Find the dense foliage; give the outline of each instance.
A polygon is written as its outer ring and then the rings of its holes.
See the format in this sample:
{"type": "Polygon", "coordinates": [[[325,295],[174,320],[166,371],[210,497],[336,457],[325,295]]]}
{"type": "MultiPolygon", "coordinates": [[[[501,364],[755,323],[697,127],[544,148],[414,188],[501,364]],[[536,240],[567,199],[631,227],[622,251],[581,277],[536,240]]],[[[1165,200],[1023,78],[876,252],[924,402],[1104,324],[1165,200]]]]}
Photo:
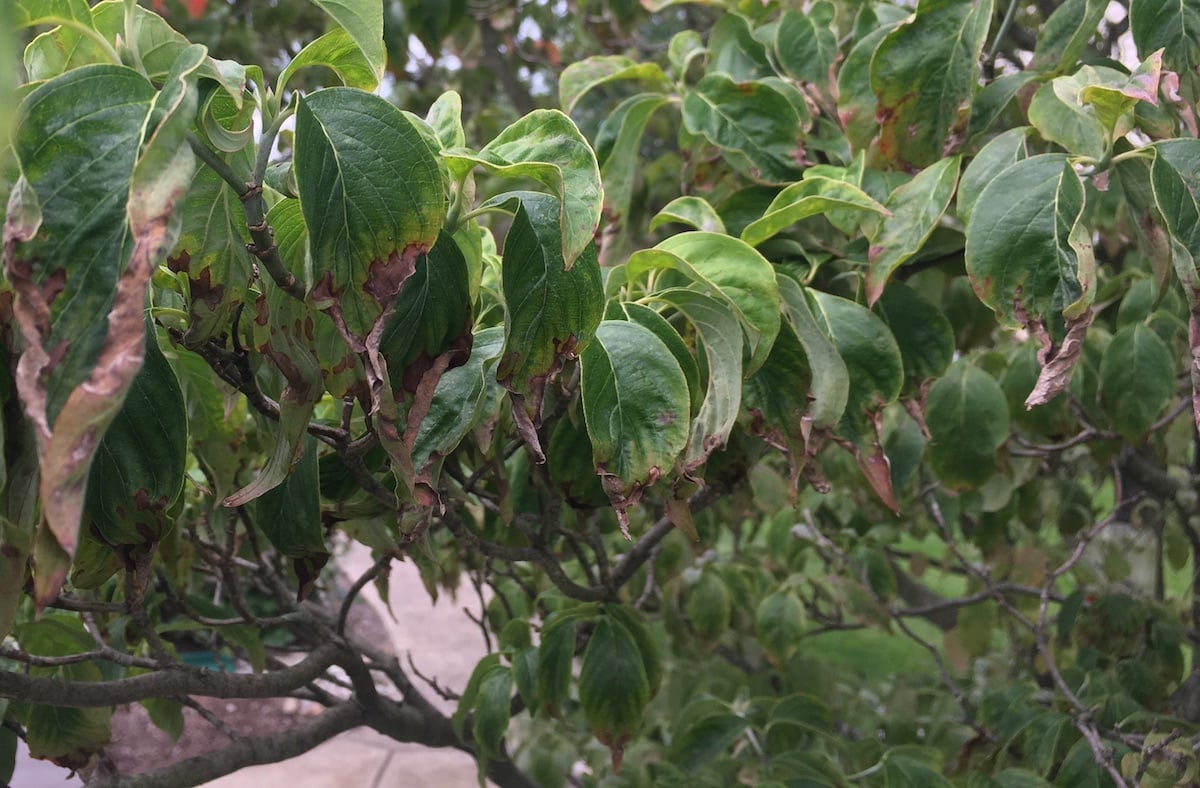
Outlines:
{"type": "Polygon", "coordinates": [[[491,3],[343,0],[296,3],[154,3],[170,20],[129,0],[15,0],[1,28],[26,32],[20,77],[0,84],[0,181],[6,194],[0,323],[0,778],[20,736],[35,755],[84,772],[91,785],[186,785],[299,752],[359,724],[405,741],[468,750],[497,785],[1176,785],[1200,780],[1200,608],[1191,577],[1200,555],[1200,278],[1200,52],[1195,1],[1048,2],[787,0],[491,3]],[[493,646],[446,718],[405,668],[345,627],[354,598],[398,559],[415,561],[432,595],[470,583],[490,600],[482,627],[493,646]],[[328,709],[284,735],[252,741],[132,780],[113,773],[103,755],[112,707],[139,701],[176,736],[190,697],[284,697],[313,699],[328,709]],[[330,556],[352,539],[374,551],[374,567],[341,585],[330,556]],[[243,659],[253,672],[213,674],[185,663],[196,647],[243,659]],[[247,36],[285,5],[301,8],[296,35],[247,36]],[[306,653],[297,665],[277,659],[280,645],[306,653]]]}

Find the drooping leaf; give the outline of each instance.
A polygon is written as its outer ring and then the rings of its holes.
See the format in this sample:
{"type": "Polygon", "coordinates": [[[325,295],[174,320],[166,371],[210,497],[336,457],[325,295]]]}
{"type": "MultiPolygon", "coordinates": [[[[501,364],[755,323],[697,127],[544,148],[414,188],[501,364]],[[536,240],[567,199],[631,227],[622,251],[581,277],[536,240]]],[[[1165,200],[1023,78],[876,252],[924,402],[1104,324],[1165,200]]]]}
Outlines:
{"type": "Polygon", "coordinates": [[[606,84],[624,80],[642,82],[666,90],[671,89],[671,84],[657,64],[650,62],[640,63],[621,55],[591,57],[567,66],[559,76],[559,103],[567,114],[572,112],[581,98],[590,91],[606,84]]]}
{"type": "Polygon", "coordinates": [[[880,135],[879,149],[885,158],[918,167],[926,167],[937,161],[964,136],[968,126],[970,103],[978,77],[979,61],[992,13],[992,0],[970,3],[953,0],[921,0],[914,17],[888,34],[875,51],[870,68],[871,87],[879,98],[880,135]]]}
{"type": "Polygon", "coordinates": [[[721,14],[709,34],[708,40],[709,62],[707,66],[708,73],[723,75],[736,82],[746,81],[774,75],[774,71],[771,67],[766,48],[752,33],[748,20],[738,13],[721,14]]]}
{"type": "Polygon", "coordinates": [[[1163,411],[1174,393],[1175,364],[1172,353],[1154,331],[1146,323],[1135,323],[1119,330],[1104,351],[1100,368],[1100,401],[1117,431],[1129,441],[1134,442],[1140,439],[1163,411]]]}
{"type": "Polygon", "coordinates": [[[497,326],[477,333],[474,338],[469,359],[466,363],[443,374],[437,385],[425,419],[421,423],[413,449],[413,462],[419,473],[431,463],[451,453],[469,432],[478,417],[480,408],[486,401],[484,394],[489,385],[495,386],[494,373],[489,372],[487,363],[499,357],[504,340],[503,329],[497,326]]]}
{"type": "Polygon", "coordinates": [[[383,40],[383,4],[369,0],[312,0],[340,25],[361,50],[366,62],[374,71],[377,84],[387,63],[387,55],[383,40]]]}
{"type": "Polygon", "coordinates": [[[591,243],[601,215],[603,196],[601,177],[595,154],[571,119],[558,110],[536,110],[508,127],[476,154],[454,151],[443,154],[452,169],[464,172],[477,165],[503,177],[532,179],[546,187],[558,198],[561,256],[568,269],[591,243]]]}
{"type": "Polygon", "coordinates": [[[852,151],[857,152],[864,150],[871,144],[878,128],[876,117],[877,96],[872,88],[870,71],[871,63],[876,51],[884,39],[897,25],[893,24],[872,30],[854,44],[838,72],[838,118],[841,123],[852,151]]]}
{"type": "Polygon", "coordinates": [[[439,164],[423,133],[408,117],[383,99],[351,88],[330,88],[301,99],[296,118],[295,173],[306,223],[313,269],[313,299],[320,308],[328,309],[351,339],[362,343],[415,267],[416,260],[433,246],[446,215],[446,187],[439,164]]]}
{"type": "Polygon", "coordinates": [[[804,608],[795,593],[789,590],[778,590],[763,598],[755,612],[755,631],[757,639],[774,665],[783,667],[794,651],[804,631],[804,608]]]}
{"type": "Polygon", "coordinates": [[[676,198],[666,205],[651,221],[648,229],[652,232],[662,226],[673,222],[687,225],[697,230],[724,234],[725,230],[724,223],[711,204],[701,197],[688,195],[676,198]]]}
{"type": "Polygon", "coordinates": [[[375,90],[383,71],[376,64],[371,62],[357,41],[344,28],[336,27],[308,44],[291,60],[281,73],[276,83],[276,94],[282,94],[292,76],[303,69],[313,67],[324,67],[330,69],[341,81],[344,86],[369,91],[375,90]]]}
{"type": "Polygon", "coordinates": [[[282,554],[292,559],[300,584],[298,595],[302,600],[311,589],[329,556],[324,540],[324,529],[321,518],[319,495],[319,482],[316,439],[308,435],[300,460],[285,481],[255,500],[253,507],[253,518],[256,526],[282,554]]]}
{"type": "Polygon", "coordinates": [[[673,288],[659,294],[660,298],[683,314],[693,326],[704,349],[708,375],[704,400],[692,423],[690,436],[684,458],[684,470],[690,472],[704,463],[713,451],[724,446],[736,421],[741,401],[743,351],[739,321],[728,303],[696,291],[673,288]]]}
{"type": "Polygon", "coordinates": [[[1107,3],[1102,0],[1067,0],[1054,10],[1038,33],[1036,46],[1030,68],[1039,71],[1056,71],[1073,66],[1078,60],[1089,40],[1094,36],[1107,8],[1107,3]]]}
{"type": "Polygon", "coordinates": [[[891,330],[901,354],[907,386],[915,391],[922,382],[941,376],[954,358],[954,333],[949,321],[940,309],[920,296],[916,291],[901,282],[891,282],[874,309],[891,330]]]}
{"type": "Polygon", "coordinates": [[[838,210],[844,212],[870,212],[887,216],[889,210],[853,184],[821,176],[809,176],[798,182],[785,187],[772,201],[763,216],[747,225],[741,234],[741,239],[752,246],[757,246],[797,222],[808,217],[838,210]]]}
{"type": "Polygon", "coordinates": [[[1102,84],[1104,77],[1096,68],[1085,66],[1074,74],[1056,78],[1039,89],[1031,101],[1028,114],[1030,122],[1044,138],[1060,145],[1071,153],[1097,158],[1104,156],[1111,142],[1110,131],[1106,129],[1094,108],[1084,103],[1081,94],[1087,87],[1102,84]]]}
{"type": "Polygon", "coordinates": [[[478,747],[477,758],[480,762],[481,769],[486,768],[486,761],[490,758],[498,758],[502,756],[504,737],[508,728],[513,681],[512,671],[501,665],[495,665],[481,678],[474,710],[472,733],[473,738],[478,747]]]}
{"type": "Polygon", "coordinates": [[[966,267],[976,294],[1006,323],[1023,325],[1044,315],[1060,314],[1073,318],[1083,313],[1095,296],[1095,272],[1089,232],[1081,221],[1085,193],[1078,176],[1062,154],[1045,154],[1015,162],[985,186],[975,205],[966,232],[966,267]],[[1014,237],[1011,228],[1021,228],[1014,237]]]}
{"type": "Polygon", "coordinates": [[[502,284],[505,306],[505,344],[496,373],[497,378],[515,397],[514,418],[525,419],[530,426],[523,434],[534,452],[541,452],[531,426],[539,420],[544,387],[548,379],[559,371],[566,360],[574,357],[591,342],[602,315],[603,291],[594,246],[588,245],[572,267],[565,266],[558,234],[558,202],[549,195],[530,193],[523,196],[505,240],[502,284]]]}
{"type": "Polygon", "coordinates": [[[968,489],[980,486],[992,476],[996,462],[995,452],[1008,437],[1009,423],[1007,402],[1000,386],[989,374],[964,359],[951,366],[945,375],[933,384],[928,395],[925,412],[926,423],[930,432],[929,457],[930,466],[944,484],[956,489],[968,489]]]}
{"type": "Polygon", "coordinates": [[[672,269],[678,271],[732,305],[741,320],[752,354],[743,374],[751,374],[761,366],[769,353],[780,323],[780,298],[773,268],[759,253],[742,241],[725,235],[698,231],[672,236],[652,249],[639,251],[632,256],[626,266],[631,279],[653,269],[672,269]]]}
{"type": "Polygon", "coordinates": [[[769,183],[782,183],[795,180],[798,175],[801,152],[797,142],[800,136],[800,116],[789,100],[778,90],[762,82],[737,82],[724,74],[710,73],[685,95],[682,109],[684,126],[690,133],[702,135],[723,151],[731,164],[752,179],[769,183]]]}
{"type": "Polygon", "coordinates": [[[998,175],[1013,164],[1027,157],[1026,140],[1028,136],[1029,127],[1017,127],[994,137],[978,152],[965,169],[960,180],[957,193],[957,216],[965,225],[969,224],[971,213],[983,189],[998,175]]]}
{"type": "Polygon", "coordinates": [[[160,541],[175,523],[169,512],[182,491],[187,457],[187,415],[183,405],[183,395],[174,372],[160,350],[154,330],[150,325],[145,342],[145,362],[135,378],[121,408],[101,440],[89,476],[84,508],[84,524],[94,525],[107,544],[114,546],[152,545],[160,541]]]}
{"type": "MultiPolygon", "coordinates": [[[[799,476],[806,463],[808,445],[815,420],[813,416],[819,406],[814,400],[810,414],[810,398],[815,396],[814,374],[805,350],[790,322],[784,322],[781,327],[766,363],[756,373],[745,380],[742,387],[743,411],[749,414],[747,428],[767,443],[785,454],[789,465],[789,494],[794,497],[799,476]]],[[[828,345],[828,340],[814,328],[814,332],[828,345]]]]}
{"type": "Polygon", "coordinates": [[[544,710],[552,716],[559,715],[568,694],[575,651],[576,629],[576,619],[565,616],[549,618],[541,632],[536,680],[537,693],[544,710]]]}
{"type": "Polygon", "coordinates": [[[597,150],[603,150],[602,145],[606,140],[611,139],[607,155],[603,157],[600,171],[604,186],[604,201],[610,220],[619,223],[627,222],[634,185],[640,163],[640,141],[649,120],[659,108],[669,104],[670,100],[665,94],[643,93],[629,98],[620,104],[606,120],[597,137],[597,150]]]}
{"type": "Polygon", "coordinates": [[[595,340],[585,348],[581,356],[582,375],[581,388],[584,412],[596,470],[622,521],[622,528],[627,529],[625,509],[638,501],[643,488],[653,484],[672,467],[687,443],[690,419],[690,397],[686,379],[673,355],[658,337],[639,324],[625,321],[603,321],[596,332],[595,340]]]}
{"type": "Polygon", "coordinates": [[[645,668],[650,697],[654,697],[660,688],[663,680],[663,668],[660,648],[642,618],[627,606],[615,604],[605,604],[604,614],[611,617],[628,631],[637,645],[645,668]]]}
{"type": "Polygon", "coordinates": [[[665,344],[681,367],[691,393],[692,413],[698,412],[704,399],[705,386],[701,380],[699,366],[691,350],[675,328],[658,312],[646,306],[636,303],[623,303],[621,307],[628,319],[649,329],[665,344]]]}
{"type": "Polygon", "coordinates": [[[609,616],[602,616],[597,621],[582,661],[579,682],[580,704],[593,734],[611,750],[614,768],[620,769],[625,744],[641,727],[643,711],[650,697],[650,689],[644,663],[637,642],[622,623],[609,616]]]}
{"type": "Polygon", "coordinates": [[[845,364],[849,379],[845,419],[852,430],[865,435],[866,418],[897,398],[904,380],[903,360],[895,339],[884,322],[864,307],[852,301],[824,292],[807,290],[808,301],[818,322],[832,340],[845,364]]]}
{"type": "Polygon", "coordinates": [[[824,87],[830,79],[830,69],[838,56],[838,46],[833,24],[835,12],[833,3],[821,1],[813,4],[805,14],[787,10],[780,19],[775,35],[774,45],[780,65],[790,77],[824,87]]]}
{"type": "Polygon", "coordinates": [[[1200,29],[1200,3],[1195,0],[1136,0],[1130,7],[1130,30],[1139,53],[1144,56],[1159,49],[1164,49],[1163,62],[1166,68],[1177,73],[1182,73],[1195,69],[1200,63],[1200,43],[1197,38],[1197,33],[1200,29]]]}
{"type": "Polygon", "coordinates": [[[801,286],[789,277],[779,275],[778,282],[783,301],[798,339],[804,350],[812,376],[812,403],[809,410],[815,429],[831,430],[838,424],[846,410],[849,394],[849,375],[846,363],[839,354],[837,349],[814,317],[813,307],[801,286]]]}
{"type": "Polygon", "coordinates": [[[699,645],[706,651],[711,650],[719,639],[730,627],[733,603],[728,587],[718,572],[710,568],[701,573],[694,583],[686,591],[684,609],[692,632],[699,641],[699,645]]]}
{"type": "Polygon", "coordinates": [[[941,160],[925,169],[910,181],[896,188],[888,198],[886,206],[890,214],[881,220],[878,231],[871,239],[866,285],[868,305],[874,305],[879,299],[892,273],[920,250],[938,225],[954,194],[959,172],[959,157],[955,156],[941,160]]]}

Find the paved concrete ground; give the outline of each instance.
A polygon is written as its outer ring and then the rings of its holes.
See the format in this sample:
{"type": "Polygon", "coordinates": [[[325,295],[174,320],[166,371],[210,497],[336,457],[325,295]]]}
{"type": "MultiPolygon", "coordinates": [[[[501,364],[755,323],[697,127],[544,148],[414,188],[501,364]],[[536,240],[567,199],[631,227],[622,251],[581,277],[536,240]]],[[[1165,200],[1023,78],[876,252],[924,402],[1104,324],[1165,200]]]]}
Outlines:
{"type": "MultiPolygon", "coordinates": [[[[465,753],[398,743],[371,730],[363,727],[346,733],[305,754],[285,762],[248,768],[207,784],[207,788],[454,788],[477,786],[475,761],[465,753]]],[[[406,653],[411,653],[416,666],[425,676],[436,679],[440,685],[460,692],[485,650],[481,632],[462,610],[464,606],[479,614],[479,602],[468,589],[454,601],[444,594],[432,605],[413,563],[398,561],[392,565],[389,594],[394,621],[371,584],[364,589],[362,598],[376,609],[386,626],[395,652],[407,667],[406,653]]],[[[83,784],[77,779],[66,781],[66,772],[50,764],[19,757],[11,788],[67,788],[83,784]]],[[[348,577],[356,578],[372,564],[368,550],[355,544],[339,564],[348,577]]],[[[429,698],[446,713],[453,712],[453,705],[428,692],[429,698]]]]}

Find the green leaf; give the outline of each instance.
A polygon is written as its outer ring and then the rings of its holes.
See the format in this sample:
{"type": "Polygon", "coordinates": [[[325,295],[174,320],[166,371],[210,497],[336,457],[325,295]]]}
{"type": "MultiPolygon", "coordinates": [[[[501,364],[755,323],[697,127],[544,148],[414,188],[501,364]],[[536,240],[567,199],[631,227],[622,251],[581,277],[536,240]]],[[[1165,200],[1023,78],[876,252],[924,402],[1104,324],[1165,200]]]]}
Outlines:
{"type": "Polygon", "coordinates": [[[1059,71],[1069,69],[1077,63],[1088,42],[1095,34],[1108,6],[1106,0],[1067,0],[1055,9],[1038,32],[1036,47],[1029,68],[1038,71],[1059,71]]]}
{"type": "Polygon", "coordinates": [[[913,289],[900,282],[891,282],[876,307],[876,312],[887,325],[895,339],[901,354],[907,386],[913,391],[917,390],[922,382],[941,376],[953,360],[955,351],[953,330],[949,321],[940,309],[923,298],[913,289]]]}
{"type": "Polygon", "coordinates": [[[860,212],[871,212],[886,216],[890,211],[852,183],[820,176],[809,176],[798,182],[785,187],[773,200],[762,217],[752,222],[742,230],[741,239],[752,246],[759,246],[765,241],[803,219],[836,210],[860,212]]]}
{"type": "Polygon", "coordinates": [[[944,376],[932,384],[926,401],[925,418],[930,433],[929,456],[930,466],[943,483],[954,489],[967,489],[980,486],[992,476],[996,462],[996,451],[1008,437],[1009,426],[1008,407],[1004,392],[991,376],[965,359],[954,363],[944,376]]]}
{"type": "Polygon", "coordinates": [[[694,229],[721,234],[725,233],[724,223],[711,204],[701,197],[693,196],[684,196],[673,199],[650,221],[649,230],[652,232],[669,223],[678,223],[690,226],[694,229]]]}
{"type": "Polygon", "coordinates": [[[621,307],[628,319],[650,329],[668,348],[679,364],[687,381],[691,397],[692,412],[698,412],[704,399],[705,387],[701,381],[699,366],[691,350],[675,328],[658,312],[646,306],[636,303],[623,303],[621,307]]]}
{"type": "MultiPolygon", "coordinates": [[[[179,237],[166,262],[170,270],[186,274],[188,281],[188,302],[189,322],[183,338],[184,347],[196,348],[209,338],[229,330],[235,308],[244,301],[251,270],[250,259],[244,244],[249,241],[244,213],[237,195],[211,168],[202,165],[194,175],[186,198],[180,207],[181,225],[179,237]]],[[[252,163],[241,155],[237,160],[248,168],[252,163]]]]}
{"type": "Polygon", "coordinates": [[[792,590],[778,590],[763,598],[755,613],[755,633],[759,643],[773,664],[780,668],[784,667],[795,650],[804,631],[805,618],[803,605],[792,590]]]}
{"type": "Polygon", "coordinates": [[[839,354],[837,349],[815,319],[812,305],[803,288],[791,278],[779,275],[778,282],[782,297],[793,327],[807,357],[809,366],[812,371],[811,404],[809,411],[813,420],[813,427],[822,430],[831,430],[837,425],[845,412],[849,394],[849,373],[845,362],[839,354]]]}
{"type": "Polygon", "coordinates": [[[893,24],[874,29],[855,43],[838,71],[838,117],[844,128],[846,137],[853,151],[862,151],[870,146],[878,129],[876,118],[877,97],[872,87],[870,70],[872,60],[882,41],[897,25],[893,24]]]}
{"type": "Polygon", "coordinates": [[[748,726],[746,720],[732,713],[724,713],[703,717],[672,738],[669,753],[670,762],[687,773],[694,773],[710,763],[722,754],[746,731],[748,726]]]}
{"type": "Polygon", "coordinates": [[[86,0],[16,0],[12,14],[12,22],[17,29],[39,25],[73,23],[83,26],[91,27],[91,12],[86,0]]]}
{"type": "Polygon", "coordinates": [[[671,90],[671,83],[658,65],[652,62],[640,63],[622,55],[593,56],[567,66],[559,76],[559,103],[567,114],[571,113],[585,94],[603,85],[619,81],[635,81],[652,83],[654,87],[666,90],[671,90]]]}
{"type": "Polygon", "coordinates": [[[427,413],[418,431],[413,450],[413,459],[416,470],[420,473],[432,463],[454,451],[479,418],[481,408],[487,399],[484,395],[489,386],[495,386],[494,374],[489,374],[488,363],[500,355],[504,339],[502,327],[492,327],[475,334],[470,356],[465,364],[447,371],[439,380],[427,413]]]}
{"type": "Polygon", "coordinates": [[[515,396],[514,416],[519,419],[528,418],[529,428],[523,434],[531,448],[540,452],[531,424],[539,418],[544,387],[548,379],[560,370],[564,361],[575,356],[589,345],[602,316],[603,293],[599,268],[593,244],[585,247],[575,265],[568,268],[564,263],[558,232],[558,205],[556,200],[545,194],[525,193],[505,239],[502,272],[502,287],[505,306],[505,343],[496,373],[497,380],[515,396]]]}
{"type": "Polygon", "coordinates": [[[979,62],[992,13],[992,0],[970,3],[953,0],[920,0],[914,17],[888,34],[876,49],[870,65],[870,85],[880,100],[877,115],[881,119],[879,149],[886,159],[925,168],[942,158],[944,153],[967,129],[971,96],[975,91],[979,74],[979,62]]]}
{"type": "Polygon", "coordinates": [[[966,232],[966,268],[977,296],[1006,323],[1022,325],[1046,315],[1076,317],[1084,312],[1095,296],[1095,272],[1089,232],[1081,221],[1084,205],[1084,190],[1079,178],[1064,155],[1045,154],[1015,162],[985,186],[975,205],[966,232]]]}
{"type": "Polygon", "coordinates": [[[381,3],[370,0],[311,0],[322,9],[340,25],[360,48],[367,63],[374,71],[377,84],[387,63],[387,55],[383,40],[383,7],[381,3]]]}
{"type": "Polygon", "coordinates": [[[298,598],[303,599],[316,581],[319,571],[329,559],[329,553],[325,545],[319,498],[319,481],[316,438],[309,436],[305,438],[304,453],[292,472],[285,481],[255,500],[252,512],[255,524],[277,550],[291,559],[300,583],[298,598]]]}
{"type": "Polygon", "coordinates": [[[544,710],[552,716],[560,716],[568,694],[575,651],[576,631],[576,618],[556,614],[550,617],[541,630],[538,654],[536,679],[537,695],[544,710]]]}
{"type": "Polygon", "coordinates": [[[363,342],[414,268],[418,258],[432,247],[445,218],[446,202],[443,172],[422,131],[404,114],[381,98],[351,88],[331,88],[301,98],[296,118],[295,174],[309,237],[314,282],[312,296],[317,306],[330,311],[349,337],[363,342]]]}
{"type": "Polygon", "coordinates": [[[722,75],[739,82],[774,75],[765,46],[754,37],[746,18],[734,12],[720,15],[710,32],[708,40],[709,61],[707,65],[708,73],[722,75]]]}
{"type": "Polygon", "coordinates": [[[779,64],[788,75],[798,80],[813,83],[823,88],[830,82],[830,70],[838,56],[838,47],[834,24],[835,10],[833,4],[824,0],[818,0],[805,14],[787,10],[781,18],[775,33],[774,47],[779,64]]]}
{"type": "MultiPolygon", "coordinates": [[[[753,375],[744,381],[742,390],[743,410],[749,417],[748,429],[763,438],[765,442],[784,453],[789,462],[789,496],[796,496],[799,476],[807,461],[807,444],[814,420],[810,413],[810,395],[814,392],[813,373],[805,350],[790,323],[785,322],[781,327],[766,363],[753,375]]],[[[814,330],[828,346],[828,341],[814,326],[814,330]]]]}
{"type": "Polygon", "coordinates": [[[512,655],[512,675],[519,695],[522,701],[532,714],[539,708],[540,702],[537,693],[536,681],[539,651],[537,647],[530,646],[519,650],[512,655]]]}
{"type": "Polygon", "coordinates": [[[955,156],[938,161],[925,169],[910,181],[896,188],[888,198],[886,206],[890,214],[883,219],[871,240],[865,288],[869,305],[874,305],[879,299],[892,273],[921,249],[939,223],[955,192],[959,169],[959,157],[955,156]]]}
{"type": "Polygon", "coordinates": [[[611,222],[627,223],[633,191],[639,168],[644,164],[640,157],[640,142],[646,126],[652,115],[661,107],[670,103],[670,99],[665,95],[644,93],[629,98],[622,102],[605,121],[597,137],[597,149],[602,150],[602,141],[612,139],[608,154],[604,156],[600,171],[604,186],[605,205],[611,222]]]}
{"type": "Polygon", "coordinates": [[[149,698],[140,702],[153,724],[174,742],[178,740],[184,731],[185,723],[183,712],[183,704],[178,700],[171,698],[149,698]]]}
{"type": "Polygon", "coordinates": [[[1166,68],[1180,74],[1193,70],[1200,64],[1200,43],[1196,35],[1200,30],[1200,3],[1196,0],[1135,0],[1130,7],[1130,29],[1139,53],[1143,55],[1160,49],[1164,50],[1163,61],[1166,68]]]}
{"type": "Polygon", "coordinates": [[[638,643],[622,623],[608,616],[602,616],[597,620],[582,661],[579,682],[579,696],[580,704],[593,734],[612,751],[614,768],[620,768],[624,746],[640,729],[644,709],[650,697],[649,683],[638,643]]]}
{"type": "Polygon", "coordinates": [[[957,216],[965,225],[969,224],[972,211],[983,189],[999,174],[1018,161],[1025,159],[1028,155],[1026,141],[1030,127],[1023,126],[1008,130],[990,140],[975,156],[962,173],[957,192],[957,216]]]}
{"type": "Polygon", "coordinates": [[[450,723],[458,739],[463,740],[465,722],[467,717],[475,708],[482,680],[494,669],[500,666],[501,655],[497,651],[483,657],[476,665],[464,688],[455,711],[451,716],[450,723]]]}
{"type": "Polygon", "coordinates": [[[531,179],[549,188],[560,202],[560,226],[562,258],[567,268],[590,246],[601,215],[603,196],[599,167],[594,152],[570,118],[556,110],[536,110],[508,127],[476,154],[455,151],[443,154],[453,171],[462,172],[477,164],[502,177],[531,179]]]}
{"type": "Polygon", "coordinates": [[[742,362],[742,342],[738,318],[728,303],[695,291],[674,288],[660,293],[657,297],[675,308],[686,317],[695,329],[704,350],[708,376],[704,400],[691,425],[691,433],[684,458],[684,471],[689,472],[704,464],[713,451],[725,445],[738,415],[741,400],[742,362]]]}
{"type": "Polygon", "coordinates": [[[753,374],[765,361],[780,325],[780,298],[773,267],[754,249],[739,239],[708,232],[690,232],[670,237],[652,249],[637,252],[628,260],[627,269],[630,280],[652,269],[674,269],[732,305],[741,320],[752,353],[744,374],[753,374]]]}
{"type": "Polygon", "coordinates": [[[905,755],[893,755],[890,751],[884,755],[883,764],[884,784],[886,788],[948,788],[952,785],[941,773],[922,760],[905,755]]]}
{"type": "Polygon", "coordinates": [[[777,90],[762,82],[738,82],[720,73],[710,73],[685,94],[682,107],[684,127],[692,134],[702,135],[723,151],[731,164],[752,179],[769,183],[783,183],[798,178],[802,151],[797,142],[801,135],[801,118],[789,100],[777,90]]]}
{"type": "Polygon", "coordinates": [[[705,650],[710,650],[729,628],[732,614],[732,601],[728,587],[716,571],[709,569],[702,572],[695,582],[686,592],[684,609],[693,632],[705,650]]]}
{"type": "Polygon", "coordinates": [[[327,68],[334,72],[344,86],[369,91],[376,89],[383,70],[370,61],[357,41],[344,28],[336,27],[305,46],[281,72],[276,82],[276,94],[282,95],[292,77],[303,69],[318,66],[327,68]]]}
{"type": "Polygon", "coordinates": [[[1087,87],[1102,84],[1102,76],[1093,67],[1085,66],[1074,75],[1059,77],[1044,85],[1035,93],[1028,110],[1029,121],[1045,139],[1058,144],[1071,153],[1098,159],[1105,155],[1111,142],[1110,132],[1104,126],[1093,107],[1083,102],[1081,94],[1087,87]]]}
{"type": "Polygon", "coordinates": [[[1191,166],[1200,156],[1191,161],[1186,154],[1188,149],[1156,146],[1156,154],[1150,166],[1150,183],[1155,204],[1169,235],[1170,255],[1177,275],[1182,283],[1193,288],[1197,285],[1197,267],[1200,263],[1200,206],[1197,202],[1196,194],[1186,179],[1185,173],[1192,174],[1191,166]]]}
{"type": "Polygon", "coordinates": [[[650,688],[650,698],[654,697],[662,685],[663,677],[662,652],[647,626],[633,609],[617,604],[605,604],[604,613],[625,628],[637,643],[638,651],[642,656],[642,664],[646,669],[646,682],[650,688]]]}
{"type": "Polygon", "coordinates": [[[134,379],[123,404],[100,442],[88,479],[84,510],[84,522],[95,526],[105,542],[113,546],[154,545],[175,525],[171,510],[182,491],[187,458],[188,423],[181,389],[174,372],[160,350],[154,330],[150,324],[145,341],[145,360],[142,368],[134,379]]]}
{"type": "Polygon", "coordinates": [[[1100,400],[1117,431],[1129,442],[1138,442],[1162,412],[1174,394],[1175,365],[1173,355],[1167,346],[1146,323],[1135,323],[1119,330],[1104,351],[1100,368],[1100,400]]]}
{"type": "Polygon", "coordinates": [[[465,131],[462,122],[462,100],[460,94],[453,90],[448,90],[441,94],[430,107],[426,117],[426,121],[434,131],[442,145],[443,150],[466,145],[465,131]]]}
{"type": "Polygon", "coordinates": [[[866,420],[898,397],[904,380],[903,360],[895,339],[885,323],[877,316],[855,302],[824,292],[807,290],[809,304],[818,323],[832,340],[845,365],[849,379],[844,422],[855,434],[866,434],[866,420]]]}
{"type": "Polygon", "coordinates": [[[596,332],[595,341],[586,347],[581,356],[581,388],[584,412],[596,470],[601,475],[605,490],[616,508],[624,531],[628,528],[625,509],[638,501],[643,488],[652,485],[664,473],[670,470],[687,443],[690,417],[690,398],[686,378],[670,351],[654,333],[637,323],[621,321],[603,321],[596,332]]]}
{"type": "Polygon", "coordinates": [[[486,761],[490,758],[500,758],[503,753],[504,737],[507,731],[509,721],[513,679],[511,670],[501,665],[495,665],[483,675],[480,681],[474,712],[472,731],[473,738],[478,747],[476,756],[480,763],[481,769],[486,768],[486,761]]]}
{"type": "Polygon", "coordinates": [[[1027,70],[1014,73],[1002,75],[989,83],[976,93],[972,102],[971,117],[967,136],[968,140],[975,140],[981,135],[987,133],[995,122],[1005,111],[1024,86],[1035,79],[1037,75],[1027,70]]]}
{"type": "Polygon", "coordinates": [[[443,232],[431,250],[417,261],[414,272],[404,284],[390,307],[392,313],[383,330],[378,350],[386,359],[393,389],[415,395],[430,369],[436,370],[436,359],[448,353],[450,367],[462,364],[469,355],[473,314],[469,288],[469,274],[464,254],[451,236],[443,232]]]}

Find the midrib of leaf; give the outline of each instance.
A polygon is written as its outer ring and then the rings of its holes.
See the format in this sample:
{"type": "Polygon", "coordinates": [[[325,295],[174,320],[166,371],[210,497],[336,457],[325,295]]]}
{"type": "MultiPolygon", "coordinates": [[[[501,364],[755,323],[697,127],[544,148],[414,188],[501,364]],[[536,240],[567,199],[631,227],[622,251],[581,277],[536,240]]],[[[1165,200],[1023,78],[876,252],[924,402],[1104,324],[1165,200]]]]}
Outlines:
{"type": "Polygon", "coordinates": [[[749,149],[740,147],[733,149],[744,153],[750,150],[757,151],[763,156],[773,161],[776,158],[764,148],[754,144],[754,141],[746,134],[741,129],[736,123],[734,118],[720,110],[718,106],[710,101],[707,96],[698,92],[693,94],[697,96],[714,110],[720,117],[724,119],[735,129],[739,132],[739,136],[743,139],[751,146],[749,149]]]}

